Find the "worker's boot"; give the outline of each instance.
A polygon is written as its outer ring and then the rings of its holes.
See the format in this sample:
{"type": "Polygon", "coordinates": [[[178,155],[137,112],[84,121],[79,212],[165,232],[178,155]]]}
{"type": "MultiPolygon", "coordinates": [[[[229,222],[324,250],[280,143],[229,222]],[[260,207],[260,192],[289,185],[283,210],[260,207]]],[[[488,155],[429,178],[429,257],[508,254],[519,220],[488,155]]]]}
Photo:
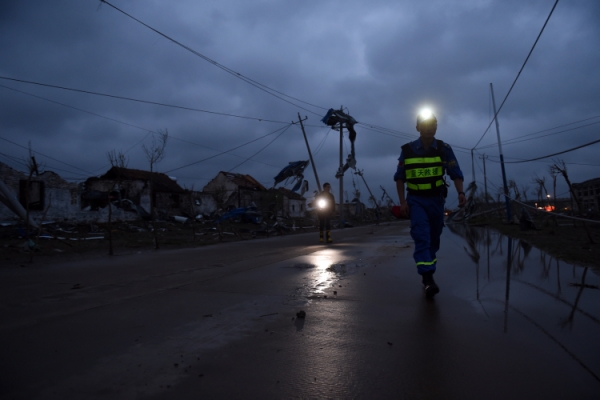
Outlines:
{"type": "Polygon", "coordinates": [[[422,282],[424,286],[425,294],[427,298],[433,298],[438,292],[439,294],[439,288],[437,284],[435,282],[433,278],[433,272],[429,272],[422,274],[422,282]]]}
{"type": "Polygon", "coordinates": [[[329,229],[326,233],[326,237],[327,243],[332,243],[332,240],[331,235],[329,229]]]}
{"type": "Polygon", "coordinates": [[[320,231],[320,235],[319,242],[322,242],[320,243],[324,242],[324,240],[323,231],[320,231]]]}

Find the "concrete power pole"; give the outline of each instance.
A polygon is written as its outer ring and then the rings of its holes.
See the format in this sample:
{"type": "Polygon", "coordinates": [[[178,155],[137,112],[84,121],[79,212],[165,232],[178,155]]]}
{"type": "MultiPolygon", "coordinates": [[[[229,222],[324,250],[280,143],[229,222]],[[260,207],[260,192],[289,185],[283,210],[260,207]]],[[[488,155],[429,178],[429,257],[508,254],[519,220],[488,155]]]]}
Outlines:
{"type": "Polygon", "coordinates": [[[483,160],[484,178],[485,197],[485,200],[487,204],[488,202],[488,194],[487,183],[486,166],[485,159],[486,161],[487,157],[484,153],[483,156],[478,157],[483,160]]]}
{"type": "Polygon", "coordinates": [[[305,141],[309,155],[310,160],[315,177],[318,193],[321,193],[321,185],[318,176],[315,164],[313,158],[312,154],[307,138],[304,128],[300,114],[299,112],[298,115],[299,121],[301,128],[305,141]]]}
{"type": "MultiPolygon", "coordinates": [[[[343,178],[344,174],[342,173],[339,178],[339,197],[340,211],[339,209],[340,217],[340,228],[344,228],[345,224],[344,220],[343,195],[343,178]]],[[[344,166],[343,161],[343,123],[340,123],[340,144],[339,167],[339,171],[342,171],[344,166]]]]}

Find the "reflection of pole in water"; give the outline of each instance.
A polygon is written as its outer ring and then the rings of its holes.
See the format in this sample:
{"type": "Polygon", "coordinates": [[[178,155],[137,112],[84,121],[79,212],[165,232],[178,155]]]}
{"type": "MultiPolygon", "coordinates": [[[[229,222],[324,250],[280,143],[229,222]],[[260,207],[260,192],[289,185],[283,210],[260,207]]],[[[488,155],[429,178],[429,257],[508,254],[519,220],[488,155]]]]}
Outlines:
{"type": "Polygon", "coordinates": [[[507,236],[508,244],[507,255],[506,282],[505,303],[505,307],[504,314],[505,312],[504,325],[504,333],[508,333],[507,332],[508,312],[509,302],[510,276],[512,260],[512,238],[507,236]]]}
{"type": "Polygon", "coordinates": [[[523,317],[533,325],[537,328],[550,339],[554,342],[564,351],[575,361],[589,373],[593,376],[596,381],[600,382],[600,377],[586,364],[580,359],[571,351],[560,341],[553,335],[545,329],[538,323],[530,317],[515,307],[514,306],[510,306],[511,309],[516,312],[523,317]]]}
{"type": "Polygon", "coordinates": [[[559,260],[557,257],[556,261],[557,265],[557,279],[558,289],[557,294],[560,295],[561,291],[561,286],[560,271],[559,260]]]}
{"type": "Polygon", "coordinates": [[[577,309],[578,303],[580,300],[583,291],[585,287],[585,280],[588,269],[588,267],[586,267],[582,275],[580,288],[577,295],[571,311],[570,314],[563,324],[564,327],[568,324],[571,329],[572,329],[572,325],[574,318],[575,312],[577,309]]]}
{"type": "MultiPolygon", "coordinates": [[[[544,294],[552,297],[564,304],[570,307],[573,307],[577,311],[588,318],[595,323],[600,324],[600,319],[581,309],[563,298],[558,294],[553,293],[535,284],[513,277],[511,280],[513,282],[518,282],[528,286],[535,289],[544,294]]],[[[560,321],[564,324],[565,319],[560,321]]],[[[574,285],[579,285],[578,283],[574,285]]]]}
{"type": "Polygon", "coordinates": [[[476,298],[478,301],[480,300],[479,295],[479,263],[477,263],[475,267],[476,275],[476,298]]]}
{"type": "Polygon", "coordinates": [[[486,230],[487,236],[486,244],[487,250],[487,267],[488,283],[491,279],[490,274],[490,249],[491,241],[489,231],[489,229],[486,230]]]}

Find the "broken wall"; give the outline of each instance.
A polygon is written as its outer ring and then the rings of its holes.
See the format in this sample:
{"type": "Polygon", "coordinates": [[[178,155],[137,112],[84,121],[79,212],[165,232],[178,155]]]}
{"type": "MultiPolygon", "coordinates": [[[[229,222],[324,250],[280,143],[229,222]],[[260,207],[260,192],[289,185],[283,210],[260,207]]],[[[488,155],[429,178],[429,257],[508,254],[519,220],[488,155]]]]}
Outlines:
{"type": "MultiPolygon", "coordinates": [[[[13,169],[4,163],[0,163],[0,178],[24,207],[26,210],[28,199],[29,203],[30,214],[35,221],[40,221],[47,209],[45,221],[60,221],[78,219],[80,212],[80,197],[81,189],[79,184],[67,182],[54,172],[48,171],[38,175],[33,175],[28,185],[29,175],[23,172],[13,169]]],[[[5,204],[0,203],[0,219],[8,221],[20,220],[5,204]]]]}

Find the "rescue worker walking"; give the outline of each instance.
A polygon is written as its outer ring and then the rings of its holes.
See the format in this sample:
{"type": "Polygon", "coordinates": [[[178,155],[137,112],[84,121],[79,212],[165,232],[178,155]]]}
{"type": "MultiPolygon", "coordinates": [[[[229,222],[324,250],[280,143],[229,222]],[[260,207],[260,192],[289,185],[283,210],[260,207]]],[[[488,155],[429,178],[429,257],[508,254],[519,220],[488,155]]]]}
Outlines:
{"type": "Polygon", "coordinates": [[[422,277],[426,297],[431,298],[439,292],[439,288],[433,277],[437,264],[436,254],[440,245],[440,238],[444,224],[444,205],[447,192],[447,186],[443,178],[445,172],[449,175],[458,193],[459,207],[465,206],[466,200],[463,185],[464,178],[452,149],[448,144],[434,138],[437,130],[437,120],[431,111],[426,110],[418,115],[416,129],[420,134],[420,138],[403,146],[396,172],[394,176],[400,202],[400,208],[402,213],[409,216],[411,223],[411,235],[415,243],[414,256],[418,272],[422,277]],[[409,194],[405,197],[405,182],[409,194]]]}
{"type": "Polygon", "coordinates": [[[324,229],[326,232],[326,241],[330,244],[332,241],[330,232],[331,228],[331,223],[330,221],[333,214],[333,210],[335,209],[335,200],[333,194],[330,193],[331,188],[330,184],[326,182],[323,186],[323,191],[317,195],[315,199],[318,217],[319,219],[320,242],[324,242],[324,229]]]}

